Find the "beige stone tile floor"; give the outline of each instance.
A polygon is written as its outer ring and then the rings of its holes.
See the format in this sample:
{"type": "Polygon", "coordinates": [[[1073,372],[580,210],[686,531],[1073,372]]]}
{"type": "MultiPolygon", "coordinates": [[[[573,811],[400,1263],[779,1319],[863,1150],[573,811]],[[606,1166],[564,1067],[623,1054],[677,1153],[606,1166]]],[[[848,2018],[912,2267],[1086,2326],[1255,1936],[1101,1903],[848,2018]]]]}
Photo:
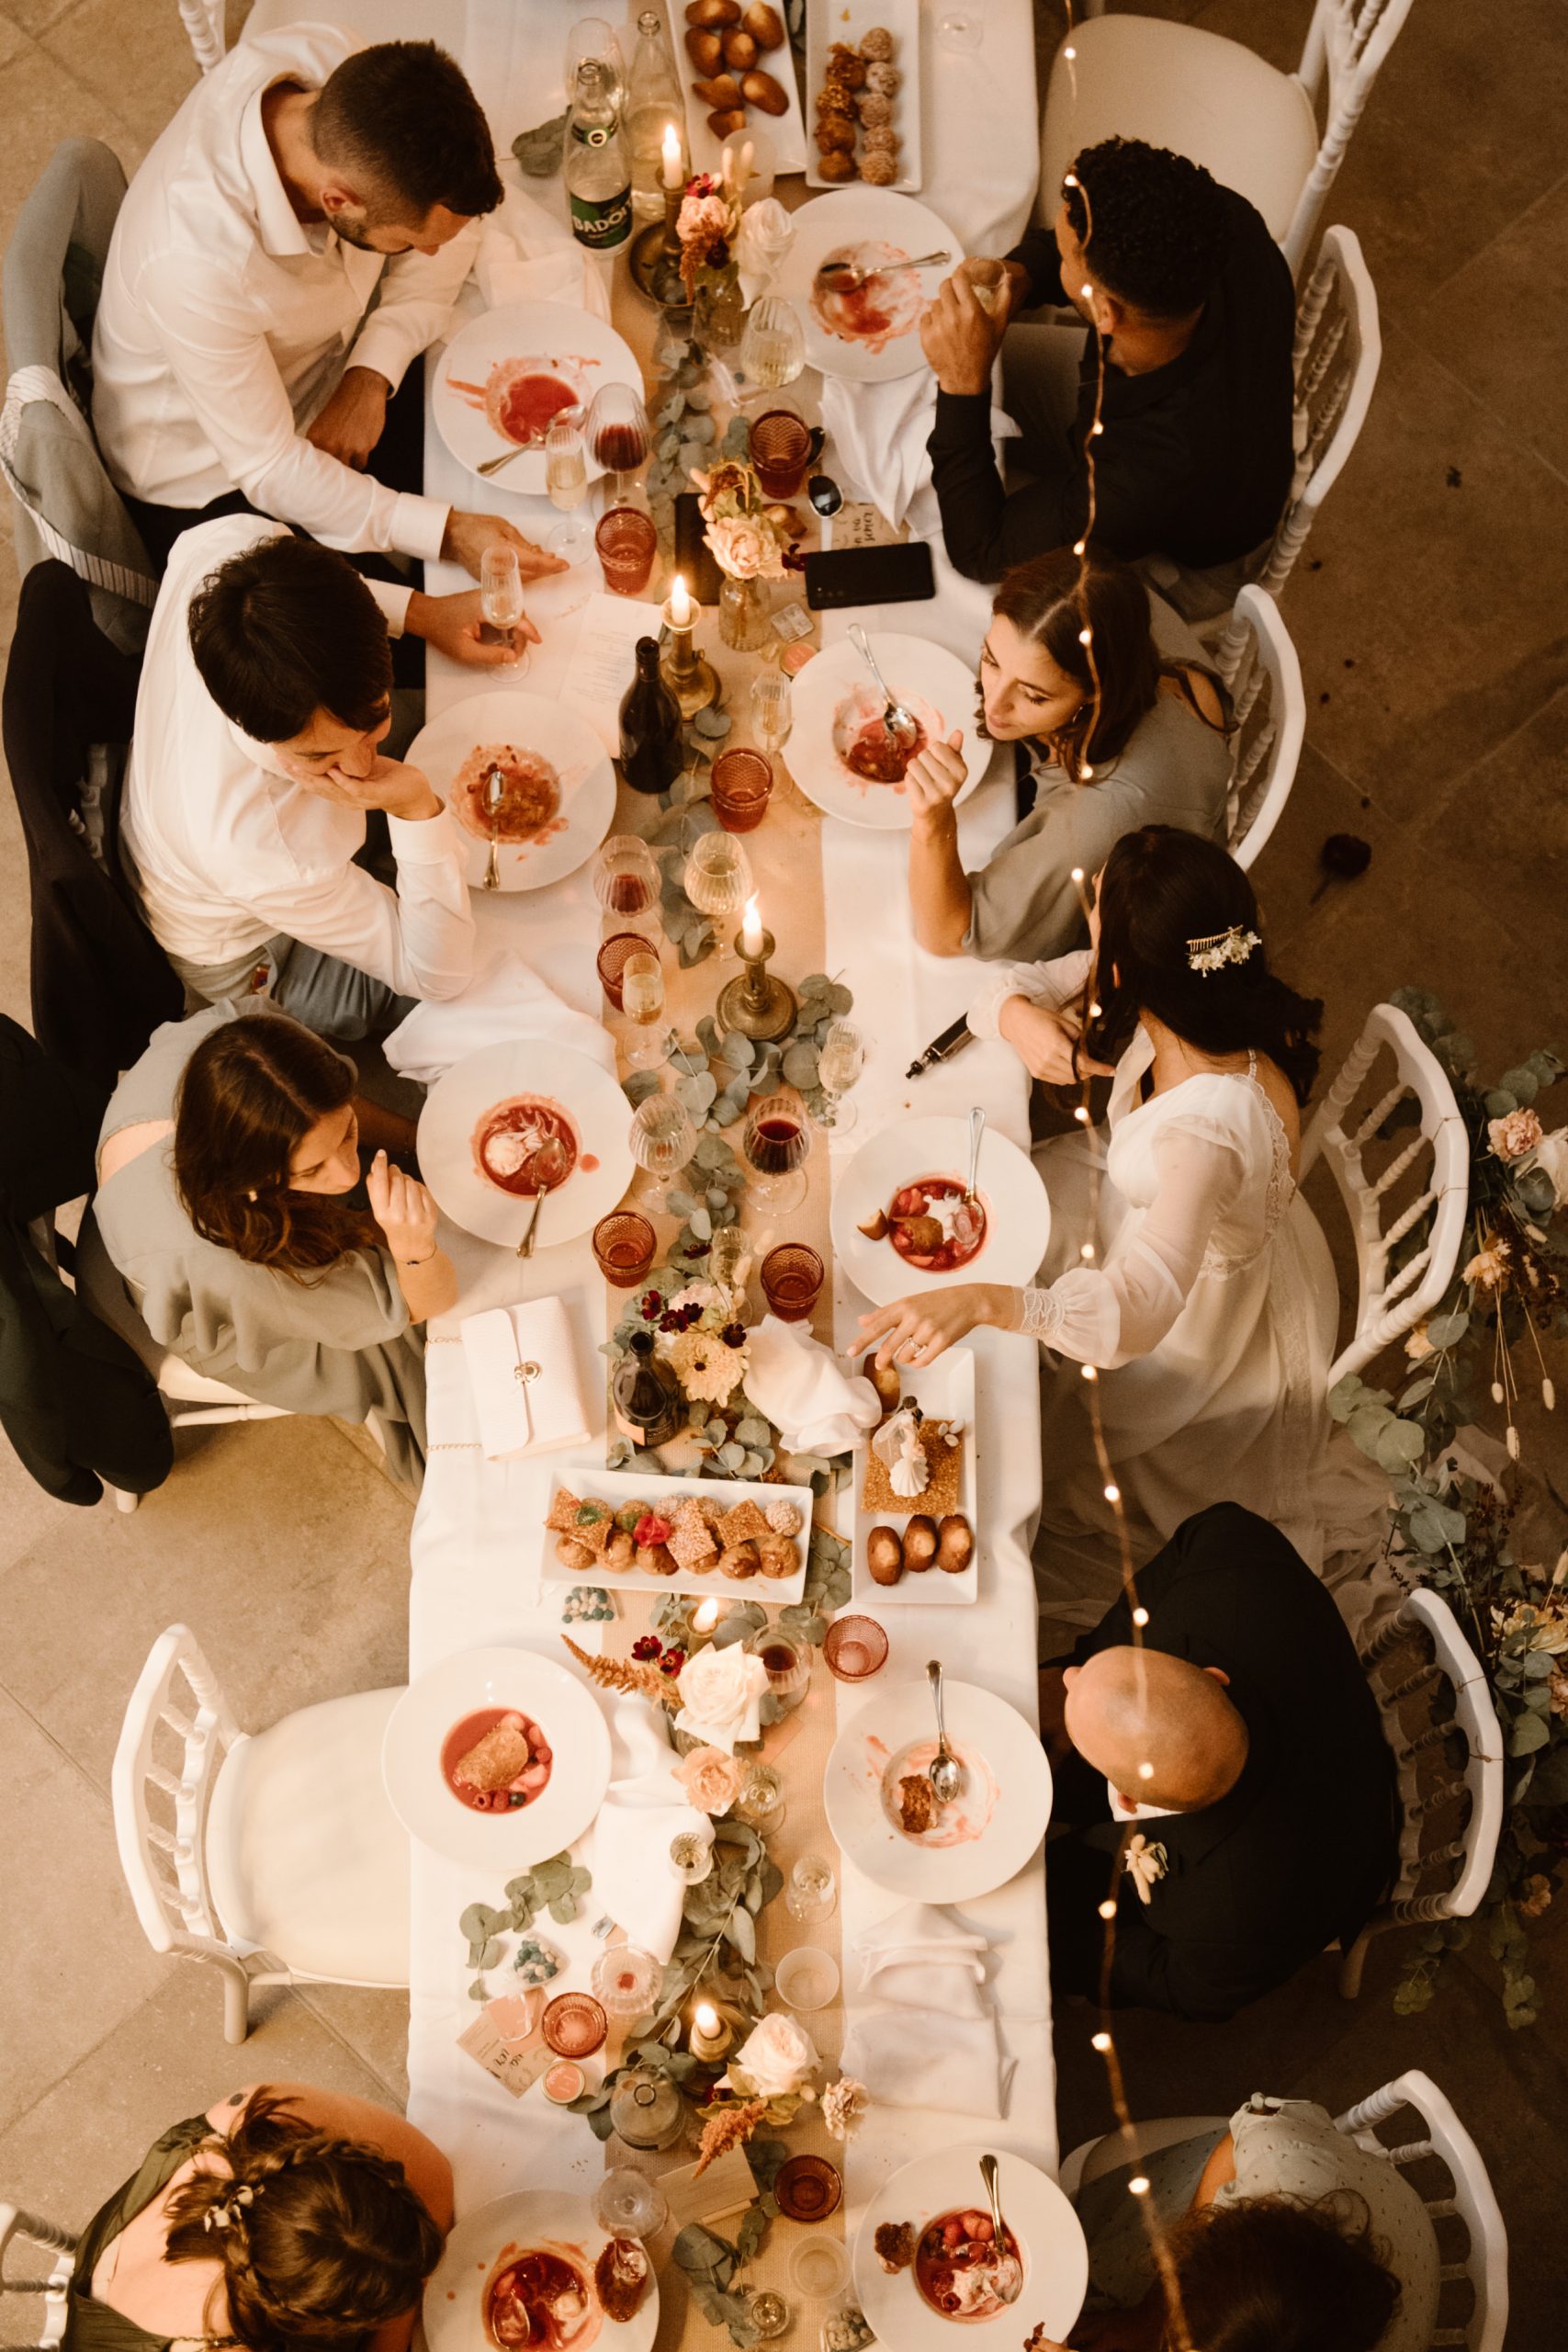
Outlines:
{"type": "MultiPolygon", "coordinates": [[[[1289,812],[1256,877],[1292,975],[1326,998],[1326,1051],[1341,1052],[1377,995],[1407,981],[1437,988],[1497,1066],[1540,1042],[1568,1038],[1568,446],[1562,417],[1568,284],[1568,44],[1560,0],[1514,0],[1503,10],[1417,0],[1327,206],[1360,235],[1382,300],[1386,360],[1368,427],[1283,600],[1309,689],[1309,741],[1289,812]],[[1375,853],[1369,875],[1313,902],[1318,843],[1332,830],[1361,832],[1375,853]]],[[[335,1692],[396,1682],[404,1671],[408,1507],[332,1426],[296,1419],[197,1435],[166,1487],[130,1517],[55,1505],[0,1454],[0,2193],[79,2226],[163,2126],[243,2078],[295,2075],[401,2100],[407,2001],[339,1987],[266,1995],[243,2052],[223,2045],[218,1989],[197,1970],[155,1960],[137,1929],[117,1866],[107,1785],[123,1699],[156,1633],[178,1617],[197,1630],[247,1724],[335,1692]]],[[[1255,2089],[1318,2097],[1336,2109],[1411,2065],[1439,2079],[1481,2143],[1513,2236],[1513,2348],[1536,2352],[1561,2342],[1556,2225],[1568,2163],[1568,1958],[1560,1934],[1538,1946],[1546,2014],[1534,2032],[1506,2033],[1483,1956],[1460,1962],[1445,2000],[1420,2018],[1394,2018],[1395,1939],[1375,1947],[1359,2005],[1340,2002],[1326,1962],[1223,2030],[1129,2017],[1118,2035],[1137,2111],[1227,2112],[1255,2089]]],[[[131,168],[196,75],[173,0],[0,0],[0,238],[58,139],[75,132],[106,138],[131,168]]],[[[1186,17],[1293,63],[1309,0],[1139,0],[1144,13],[1186,17]]],[[[26,869],[10,796],[0,795],[0,1008],[28,1019],[26,869]]],[[[1062,2145],[1069,2147],[1110,2120],[1086,2010],[1059,2019],[1062,2145]]],[[[9,548],[0,539],[0,628],[8,641],[17,588],[9,548]]],[[[1059,0],[1035,0],[1046,57],[1061,24],[1059,0]]],[[[27,2313],[4,2311],[0,2340],[23,2339],[27,2313]]]]}

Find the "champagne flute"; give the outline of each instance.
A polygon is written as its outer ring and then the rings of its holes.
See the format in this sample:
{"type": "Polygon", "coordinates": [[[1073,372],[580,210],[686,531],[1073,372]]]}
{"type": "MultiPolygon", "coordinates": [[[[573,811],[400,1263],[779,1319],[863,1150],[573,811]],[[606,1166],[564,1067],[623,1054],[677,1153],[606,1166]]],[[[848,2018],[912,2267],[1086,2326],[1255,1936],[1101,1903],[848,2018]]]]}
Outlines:
{"type": "Polygon", "coordinates": [[[670,1091],[649,1095],[635,1111],[629,1133],[630,1149],[642,1176],[635,1190],[647,1206],[656,1214],[665,1210],[670,1182],[685,1168],[695,1147],[695,1132],[691,1117],[678,1097],[670,1091]]]}
{"type": "Polygon", "coordinates": [[[807,1195],[807,1181],[802,1170],[810,1151],[810,1132],[797,1096],[780,1091],[753,1105],[743,1129],[742,1153],[753,1174],[750,1197],[769,1215],[787,1214],[801,1205],[807,1195]]]}
{"type": "Polygon", "coordinates": [[[641,1034],[626,1047],[627,1065],[634,1069],[659,1067],[664,1059],[664,1041],[658,1030],[666,998],[661,964],[651,947],[645,952],[631,953],[620,976],[622,1011],[641,1034]]]}
{"type": "Polygon", "coordinates": [[[834,1020],[828,1028],[818,1057],[818,1082],[826,1098],[821,1109],[813,1114],[816,1124],[828,1130],[842,1134],[854,1126],[857,1115],[855,1103],[845,1099],[863,1071],[866,1048],[863,1033],[847,1020],[834,1020]]]}
{"type": "Polygon", "coordinates": [[[609,473],[612,488],[606,494],[606,509],[627,504],[636,474],[650,454],[651,435],[646,410],[638,391],[625,383],[611,381],[601,386],[587,414],[587,440],[594,458],[609,473]]]}
{"type": "Polygon", "coordinates": [[[525,613],[523,584],[517,550],[509,545],[487,547],[482,555],[479,585],[481,617],[479,635],[481,642],[511,648],[507,666],[520,676],[528,667],[529,649],[525,640],[518,640],[513,634],[525,613]]]}
{"type": "MultiPolygon", "coordinates": [[[[557,418],[547,431],[545,439],[547,492],[553,507],[569,515],[584,503],[588,494],[587,459],[581,413],[575,410],[557,418]]],[[[573,565],[584,560],[592,548],[592,530],[585,519],[579,517],[556,526],[547,541],[547,550],[573,565]]]]}
{"type": "Polygon", "coordinates": [[[777,754],[790,736],[793,725],[791,681],[778,670],[763,671],[753,682],[750,693],[753,729],[757,744],[777,769],[777,754]]]}
{"type": "Polygon", "coordinates": [[[683,873],[683,887],[693,904],[713,920],[717,940],[718,969],[736,960],[732,941],[732,925],[741,914],[754,887],[749,857],[741,842],[721,830],[700,835],[689,853],[683,873]]]}

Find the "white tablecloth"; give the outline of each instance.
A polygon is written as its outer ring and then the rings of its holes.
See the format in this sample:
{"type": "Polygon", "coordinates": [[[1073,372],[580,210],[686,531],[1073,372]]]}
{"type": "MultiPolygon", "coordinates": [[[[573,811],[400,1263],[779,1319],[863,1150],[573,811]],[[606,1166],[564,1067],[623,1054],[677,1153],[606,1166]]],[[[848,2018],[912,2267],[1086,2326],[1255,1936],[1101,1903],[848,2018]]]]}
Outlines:
{"type": "MultiPolygon", "coordinates": [[[[913,944],[907,910],[905,839],[826,821],[821,832],[828,970],[843,974],[874,1052],[858,1092],[860,1125],[841,1150],[909,1110],[964,1112],[979,1101],[994,1125],[1027,1148],[1027,1089],[1016,1059],[996,1045],[978,1046],[910,1086],[902,1074],[916,1052],[965,1006],[974,967],[930,957],[913,944]]],[[[451,1317],[433,1328],[429,1363],[430,1465],[413,1531],[410,1674],[460,1648],[493,1641],[527,1643],[558,1658],[559,1600],[541,1595],[536,1534],[550,1477],[547,1460],[490,1465],[479,1456],[462,1354],[451,1317]]],[[[522,2185],[592,2185],[605,2158],[581,2119],[550,2109],[536,2091],[517,2103],[456,2046],[472,2017],[457,1917],[469,1901],[498,1899],[500,1890],[416,1846],[412,1879],[410,2114],[451,2156],[460,2210],[522,2185]]],[[[919,1674],[937,1633],[949,1673],[984,1684],[1033,1720],[1035,1605],[1026,1538],[1041,1496],[1036,1353],[1031,1342],[988,1331],[978,1335],[978,1442],[985,1477],[979,1534],[988,1562],[981,1600],[971,1609],[886,1608],[891,1675],[919,1674]]],[[[1032,196],[1038,150],[1029,11],[993,7],[984,51],[970,56],[936,48],[932,0],[927,0],[924,131],[928,199],[973,251],[999,251],[1019,232],[1032,196]]],[[[1054,2169],[1056,2154],[1043,1868],[1038,1858],[1017,1880],[968,1908],[1000,1953],[997,1993],[1008,2050],[1019,2061],[1007,2121],[972,2124],[970,2132],[1054,2169]]],[[[467,0],[467,7],[432,6],[429,27],[461,56],[502,146],[560,105],[560,53],[578,0],[467,0]]],[[[597,1012],[599,913],[584,871],[541,893],[474,899],[482,942],[514,944],[569,1001],[597,1012]]],[[[569,1300],[586,1363],[604,1334],[606,1299],[585,1238],[522,1267],[513,1256],[453,1235],[464,1311],[548,1289],[569,1300]]],[[[850,2231],[882,2177],[914,2154],[965,2135],[963,2117],[881,2109],[851,2145],[846,2169],[850,2231]]],[[[866,626],[917,629],[972,661],[986,624],[986,595],[953,573],[937,548],[938,601],[858,615],[866,626]]],[[[531,591],[529,606],[545,633],[525,682],[528,692],[558,693],[571,659],[589,577],[531,591]]],[[[1013,820],[1010,762],[961,812],[966,864],[977,865],[1013,820]]],[[[847,1868],[842,1891],[843,1940],[897,1906],[896,1902],[847,1868]]],[[[426,490],[477,505],[476,488],[426,426],[426,490]]],[[[429,711],[496,681],[431,658],[429,711]]],[[[547,504],[486,487],[483,501],[540,537],[557,518],[547,504]]],[[[592,1894],[578,1924],[545,1930],[575,1959],[590,1951],[592,1894]]],[[[841,1342],[864,1306],[838,1276],[834,1313],[841,1342]]],[[[432,589],[464,583],[434,567],[432,589]]],[[[823,632],[829,642],[846,624],[829,616],[823,632]]]]}

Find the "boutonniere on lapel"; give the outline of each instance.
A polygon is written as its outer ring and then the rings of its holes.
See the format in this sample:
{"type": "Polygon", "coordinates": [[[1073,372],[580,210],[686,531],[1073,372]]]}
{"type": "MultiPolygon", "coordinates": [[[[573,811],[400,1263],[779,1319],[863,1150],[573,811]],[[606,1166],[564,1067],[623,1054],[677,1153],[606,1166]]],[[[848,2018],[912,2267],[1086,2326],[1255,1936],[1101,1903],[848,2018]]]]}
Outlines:
{"type": "Polygon", "coordinates": [[[1131,1874],[1140,1902],[1145,1905],[1150,1905],[1154,1884],[1166,1874],[1168,1858],[1165,1845],[1160,1842],[1151,1842],[1140,1832],[1133,1835],[1126,1842],[1122,1855],[1122,1870],[1131,1874]]]}

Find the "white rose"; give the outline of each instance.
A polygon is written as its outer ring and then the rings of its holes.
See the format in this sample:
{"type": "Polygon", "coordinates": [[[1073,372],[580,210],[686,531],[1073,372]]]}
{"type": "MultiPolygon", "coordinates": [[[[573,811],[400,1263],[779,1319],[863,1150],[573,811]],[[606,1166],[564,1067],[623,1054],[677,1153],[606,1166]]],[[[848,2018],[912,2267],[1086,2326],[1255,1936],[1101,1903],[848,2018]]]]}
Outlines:
{"type": "Polygon", "coordinates": [[[777,2098],[794,2092],[820,2064],[819,2055],[807,2032],[795,2019],[781,2013],[769,2013],[758,2024],[733,2060],[735,2069],[745,2075],[760,2098],[777,2098]]]}
{"type": "Polygon", "coordinates": [[[1534,1149],[1534,1164],[1547,1173],[1553,1186],[1556,1206],[1561,1209],[1568,1204],[1568,1126],[1545,1134],[1534,1149]]]}
{"type": "Polygon", "coordinates": [[[760,1728],[759,1703],[767,1685],[767,1672],[760,1657],[748,1654],[738,1642],[724,1647],[708,1646],[691,1657],[681,1669],[677,1683],[682,1705],[677,1726],[691,1737],[732,1753],[737,1741],[754,1739],[760,1728]]]}

